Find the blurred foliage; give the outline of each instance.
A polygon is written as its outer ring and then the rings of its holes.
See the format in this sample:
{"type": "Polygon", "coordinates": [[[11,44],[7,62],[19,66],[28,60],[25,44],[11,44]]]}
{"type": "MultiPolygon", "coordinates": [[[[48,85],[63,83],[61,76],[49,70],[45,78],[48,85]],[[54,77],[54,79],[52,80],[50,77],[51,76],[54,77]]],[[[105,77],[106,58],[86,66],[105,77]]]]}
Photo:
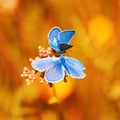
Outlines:
{"type": "Polygon", "coordinates": [[[47,119],[56,120],[120,120],[120,73],[119,75],[120,67],[120,21],[120,1],[118,0],[55,0],[0,0],[0,70],[0,119],[3,120],[49,120],[47,119]],[[24,66],[25,65],[31,68],[30,64],[28,60],[31,57],[35,57],[37,54],[37,49],[38,45],[48,48],[47,35],[50,29],[55,26],[59,26],[63,30],[68,29],[72,29],[76,31],[76,33],[71,43],[74,47],[67,52],[66,54],[74,58],[78,59],[84,63],[86,67],[85,71],[87,75],[85,79],[81,80],[69,78],[68,83],[57,83],[54,88],[51,88],[45,84],[41,84],[37,81],[27,87],[24,80],[20,77],[20,75],[24,66]]]}

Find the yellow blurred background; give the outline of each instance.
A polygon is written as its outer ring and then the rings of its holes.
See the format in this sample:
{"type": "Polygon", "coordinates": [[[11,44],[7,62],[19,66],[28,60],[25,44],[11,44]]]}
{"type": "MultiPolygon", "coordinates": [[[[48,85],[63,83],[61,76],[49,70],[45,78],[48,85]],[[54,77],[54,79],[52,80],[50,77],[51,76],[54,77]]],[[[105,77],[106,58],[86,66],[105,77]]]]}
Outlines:
{"type": "Polygon", "coordinates": [[[120,120],[120,1],[118,0],[48,0],[0,0],[0,120],[120,120]],[[37,56],[38,52],[37,47],[40,45],[46,49],[48,45],[47,35],[50,29],[55,26],[57,26],[64,30],[72,29],[76,31],[75,35],[71,42],[74,46],[72,49],[68,50],[66,54],[83,62],[86,68],[85,72],[86,74],[86,78],[81,80],[68,78],[68,83],[61,82],[55,84],[53,88],[51,88],[45,84],[40,84],[40,82],[36,80],[35,82],[27,86],[24,79],[20,77],[24,66],[31,68],[29,58],[37,56]]]}

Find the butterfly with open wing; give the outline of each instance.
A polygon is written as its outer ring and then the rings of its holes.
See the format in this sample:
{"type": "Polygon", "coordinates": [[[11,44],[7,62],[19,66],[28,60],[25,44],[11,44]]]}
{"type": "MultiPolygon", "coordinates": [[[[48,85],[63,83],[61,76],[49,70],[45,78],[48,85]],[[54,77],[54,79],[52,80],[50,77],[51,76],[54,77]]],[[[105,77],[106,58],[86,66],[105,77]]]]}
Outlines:
{"type": "Polygon", "coordinates": [[[62,55],[59,57],[51,57],[45,58],[34,60],[32,62],[32,67],[36,70],[40,72],[44,72],[45,71],[44,79],[48,82],[51,83],[57,82],[63,80],[64,80],[65,75],[67,74],[67,75],[72,77],[75,78],[84,78],[86,76],[84,72],[83,71],[85,68],[83,64],[79,61],[75,59],[70,57],[66,57],[62,55]]]}

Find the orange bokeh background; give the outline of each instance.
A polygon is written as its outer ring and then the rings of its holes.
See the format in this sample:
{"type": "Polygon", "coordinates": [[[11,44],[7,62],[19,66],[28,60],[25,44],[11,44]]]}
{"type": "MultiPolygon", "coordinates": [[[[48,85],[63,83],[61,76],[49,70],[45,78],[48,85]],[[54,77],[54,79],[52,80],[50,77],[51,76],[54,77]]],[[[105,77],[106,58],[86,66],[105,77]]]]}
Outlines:
{"type": "Polygon", "coordinates": [[[0,120],[70,120],[120,120],[120,48],[120,21],[120,4],[119,0],[55,0],[0,0],[0,70],[0,120]],[[47,35],[50,29],[55,26],[59,26],[62,30],[72,29],[76,31],[71,43],[74,47],[67,51],[66,55],[68,55],[79,60],[84,63],[85,67],[86,78],[82,79],[76,79],[68,78],[68,83],[61,82],[55,84],[53,88],[50,88],[47,84],[42,84],[37,80],[29,85],[25,85],[25,79],[21,78],[20,75],[22,72],[24,66],[28,66],[31,70],[31,66],[29,60],[30,57],[36,57],[38,53],[37,47],[40,45],[46,49],[48,45],[47,35]]]}

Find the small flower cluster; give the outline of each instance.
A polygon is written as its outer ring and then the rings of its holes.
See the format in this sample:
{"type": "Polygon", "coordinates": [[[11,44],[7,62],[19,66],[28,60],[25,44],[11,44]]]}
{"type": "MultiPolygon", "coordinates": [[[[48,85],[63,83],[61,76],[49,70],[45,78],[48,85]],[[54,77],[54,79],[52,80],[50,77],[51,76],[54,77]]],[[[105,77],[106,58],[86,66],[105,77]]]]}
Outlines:
{"type": "Polygon", "coordinates": [[[45,50],[43,47],[39,46],[38,45],[39,55],[41,58],[45,58],[53,55],[53,50],[49,47],[45,50]]]}
{"type": "Polygon", "coordinates": [[[36,80],[35,72],[36,74],[35,70],[31,69],[33,70],[30,70],[26,67],[23,68],[23,74],[22,72],[21,77],[23,77],[27,80],[25,80],[27,85],[28,85],[35,80],[36,80]]]}
{"type": "MultiPolygon", "coordinates": [[[[26,66],[25,68],[24,66],[23,71],[21,75],[21,77],[25,78],[26,84],[29,85],[37,79],[36,76],[36,75],[38,72],[32,69],[30,71],[26,66]]],[[[46,49],[42,48],[44,47],[38,46],[38,53],[39,51],[38,56],[35,57],[35,59],[31,58],[29,58],[29,61],[32,62],[32,61],[37,59],[44,58],[52,56],[54,56],[54,51],[49,47],[46,49]]],[[[40,73],[39,77],[40,83],[43,83],[44,81],[44,72],[42,73],[40,73]]],[[[52,87],[52,84],[51,83],[47,83],[48,85],[52,87]]]]}

